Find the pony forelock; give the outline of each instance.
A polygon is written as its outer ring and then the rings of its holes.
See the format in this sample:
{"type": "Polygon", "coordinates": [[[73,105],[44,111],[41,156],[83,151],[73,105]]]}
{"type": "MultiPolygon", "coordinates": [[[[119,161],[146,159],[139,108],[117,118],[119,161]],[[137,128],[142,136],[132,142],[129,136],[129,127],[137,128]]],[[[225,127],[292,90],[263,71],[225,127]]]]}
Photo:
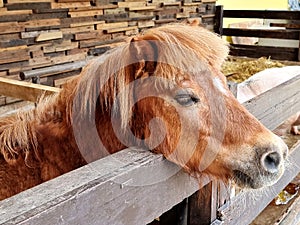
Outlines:
{"type": "Polygon", "coordinates": [[[150,30],[132,39],[134,40],[116,48],[96,58],[84,68],[75,91],[72,111],[74,116],[80,115],[83,118],[94,120],[97,100],[102,110],[111,110],[112,115],[116,115],[120,116],[121,122],[121,127],[125,128],[129,122],[131,117],[131,104],[132,98],[130,90],[124,91],[129,84],[139,78],[140,74],[144,74],[140,77],[151,76],[156,76],[164,78],[170,82],[157,84],[156,87],[165,88],[169,88],[177,83],[179,79],[179,74],[191,74],[198,75],[205,70],[210,70],[210,68],[219,69],[228,53],[228,48],[225,43],[216,35],[203,28],[199,27],[176,24],[150,30]],[[150,74],[145,65],[149,61],[156,63],[154,73],[150,74]],[[153,58],[150,57],[152,51],[153,58]],[[193,39],[189,39],[192,35],[193,39]]]}

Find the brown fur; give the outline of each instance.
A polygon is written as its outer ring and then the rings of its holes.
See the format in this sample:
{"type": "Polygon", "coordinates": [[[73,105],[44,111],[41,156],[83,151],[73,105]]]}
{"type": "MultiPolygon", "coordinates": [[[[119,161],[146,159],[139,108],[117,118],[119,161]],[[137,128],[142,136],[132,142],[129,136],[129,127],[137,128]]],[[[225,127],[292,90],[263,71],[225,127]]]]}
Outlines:
{"type": "Polygon", "coordinates": [[[198,176],[204,172],[226,180],[232,176],[232,170],[244,160],[254,162],[246,168],[253,168],[253,174],[260,173],[257,169],[256,155],[252,151],[246,152],[243,148],[249,149],[274,145],[282,145],[271,132],[265,128],[236,101],[227,88],[224,76],[219,72],[221,65],[228,53],[228,48],[220,38],[203,28],[179,24],[174,24],[150,30],[143,34],[134,38],[128,43],[91,62],[82,72],[80,76],[68,83],[58,95],[42,99],[37,108],[29,112],[23,112],[0,121],[0,199],[3,199],[93,161],[108,154],[122,150],[128,146],[137,145],[151,149],[155,152],[164,154],[168,159],[182,166],[191,174],[198,176]],[[201,103],[188,107],[184,107],[175,102],[174,97],[180,89],[191,90],[199,97],[201,103]],[[206,148],[214,154],[214,150],[218,149],[215,160],[203,172],[200,165],[206,148]],[[154,117],[158,117],[164,122],[164,126],[156,124],[154,133],[149,124],[154,117]],[[214,78],[218,79],[226,92],[222,94],[210,81],[214,78]],[[212,105],[214,101],[224,101],[225,111],[222,111],[221,107],[212,105]],[[161,143],[155,143],[157,138],[165,133],[165,137],[161,143]],[[202,78],[207,78],[206,87],[200,86],[202,78]],[[226,112],[226,121],[218,121],[222,114],[226,112]],[[223,138],[218,136],[223,128],[225,133],[223,138]],[[129,130],[137,138],[131,139],[129,130]],[[166,80],[152,79],[155,76],[166,80]],[[217,120],[214,127],[211,120],[217,120]],[[260,139],[258,135],[263,135],[265,139],[260,139]],[[99,145],[99,136],[103,146],[99,145]],[[113,124],[118,128],[114,130],[113,124]],[[196,126],[200,124],[201,130],[196,126]],[[131,84],[130,88],[126,89],[131,84]]]}

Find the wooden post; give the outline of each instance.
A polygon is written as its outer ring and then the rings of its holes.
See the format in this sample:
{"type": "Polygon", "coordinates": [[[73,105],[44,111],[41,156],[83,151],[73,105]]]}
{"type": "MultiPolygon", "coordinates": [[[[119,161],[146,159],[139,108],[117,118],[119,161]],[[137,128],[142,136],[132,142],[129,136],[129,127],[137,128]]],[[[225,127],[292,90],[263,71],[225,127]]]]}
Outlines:
{"type": "Polygon", "coordinates": [[[211,182],[202,188],[202,189],[190,196],[188,202],[189,202],[188,223],[190,225],[206,225],[210,224],[216,219],[217,211],[217,181],[211,181],[211,182]]]}
{"type": "Polygon", "coordinates": [[[299,62],[300,60],[300,31],[298,32],[299,34],[299,39],[298,52],[298,57],[297,58],[299,62]]]}
{"type": "Polygon", "coordinates": [[[220,6],[216,6],[215,17],[214,32],[215,32],[221,35],[222,37],[223,33],[223,6],[219,5],[220,6]]]}

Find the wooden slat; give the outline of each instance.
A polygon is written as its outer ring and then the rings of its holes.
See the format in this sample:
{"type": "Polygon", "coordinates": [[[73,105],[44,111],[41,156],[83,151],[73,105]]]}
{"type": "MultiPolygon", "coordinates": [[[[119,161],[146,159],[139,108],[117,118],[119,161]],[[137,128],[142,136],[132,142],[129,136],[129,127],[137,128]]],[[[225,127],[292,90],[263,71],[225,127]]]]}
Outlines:
{"type": "Polygon", "coordinates": [[[38,100],[43,94],[48,95],[52,94],[57,93],[61,90],[60,89],[43,85],[36,84],[8,79],[6,78],[0,77],[0,95],[10,96],[11,97],[20,99],[33,102],[37,102],[38,100]]]}
{"type": "Polygon", "coordinates": [[[242,104],[267,127],[271,130],[275,129],[278,126],[284,121],[297,112],[300,111],[300,73],[298,76],[254,98],[242,104]]]}
{"type": "Polygon", "coordinates": [[[134,30],[138,28],[137,26],[134,26],[130,27],[116,28],[105,29],[103,30],[107,33],[114,33],[123,31],[134,30]]]}
{"type": "Polygon", "coordinates": [[[270,38],[283,39],[287,39],[298,40],[299,38],[299,31],[290,30],[282,29],[274,30],[254,29],[247,29],[229,28],[223,28],[223,35],[230,36],[234,36],[251,37],[270,38]]]}
{"type": "Polygon", "coordinates": [[[21,25],[17,22],[8,22],[6,23],[0,23],[0,34],[1,34],[18,33],[24,31],[25,31],[25,27],[21,25]]]}
{"type": "Polygon", "coordinates": [[[35,40],[38,42],[43,41],[49,40],[60,39],[64,36],[63,35],[61,31],[55,31],[57,32],[53,32],[43,33],[39,34],[35,40]]]}
{"type": "Polygon", "coordinates": [[[0,209],[0,224],[4,223],[19,224],[59,224],[63,221],[66,224],[111,224],[118,225],[147,224],[178,203],[188,196],[194,193],[199,187],[197,182],[185,173],[176,165],[167,161],[160,155],[156,155],[144,150],[127,149],[102,159],[83,167],[37,186],[29,190],[12,197],[1,202],[0,209]]]}
{"type": "Polygon", "coordinates": [[[295,11],[281,10],[224,10],[224,17],[229,18],[252,18],[271,19],[279,19],[296,20],[300,20],[300,15],[299,13],[295,13],[295,11]]]}
{"type": "Polygon", "coordinates": [[[126,10],[131,11],[146,11],[151,10],[151,11],[157,8],[155,7],[157,6],[144,6],[138,7],[134,6],[132,7],[126,8],[126,10]]]}
{"type": "MultiPolygon", "coordinates": [[[[159,155],[154,155],[146,151],[132,152],[132,150],[127,150],[100,160],[33,188],[1,202],[0,211],[0,222],[27,224],[58,224],[62,218],[65,223],[80,224],[84,222],[90,224],[97,224],[100,217],[103,224],[144,224],[149,222],[198,189],[198,185],[188,175],[181,172],[173,176],[166,176],[170,179],[163,178],[161,182],[155,183],[150,182],[152,177],[155,182],[161,178],[162,174],[171,174],[179,168],[170,162],[164,161],[152,170],[147,167],[143,170],[144,165],[154,165],[164,159],[159,155]],[[149,185],[140,185],[141,180],[150,183],[149,185]],[[157,196],[157,189],[161,194],[157,196]],[[56,216],[58,211],[60,216],[56,216]]],[[[300,76],[299,76],[249,101],[244,105],[255,115],[259,110],[258,117],[271,129],[291,114],[299,110],[299,88],[300,76]],[[266,110],[269,106],[277,112],[266,110]],[[276,100],[272,100],[271,96],[276,96],[276,100]]],[[[260,192],[261,201],[253,201],[253,194],[239,195],[239,199],[230,201],[230,209],[225,206],[219,211],[223,215],[222,219],[231,224],[238,224],[242,222],[246,224],[274,197],[275,193],[270,191],[268,196],[262,196],[260,192]],[[249,212],[249,204],[254,205],[249,212]],[[242,214],[244,220],[240,219],[242,214]]],[[[275,185],[277,191],[281,190],[300,169],[300,165],[292,163],[300,163],[300,149],[299,145],[289,157],[292,165],[298,165],[294,167],[289,167],[277,186],[275,185]]],[[[205,185],[209,180],[201,182],[205,185]]]]}
{"type": "Polygon", "coordinates": [[[25,26],[25,28],[32,28],[39,27],[52,26],[56,26],[60,25],[60,19],[58,19],[54,18],[54,19],[35,20],[33,20],[21,23],[21,25],[25,26]]]}
{"type": "Polygon", "coordinates": [[[103,9],[96,9],[98,10],[93,10],[79,11],[69,12],[68,15],[73,18],[74,17],[86,17],[99,15],[103,15],[103,9]]]}
{"type": "Polygon", "coordinates": [[[300,29],[300,24],[286,23],[270,23],[270,26],[273,27],[284,27],[290,29],[300,29]]]}
{"type": "Polygon", "coordinates": [[[249,45],[239,45],[234,44],[230,45],[230,55],[237,56],[245,56],[253,58],[268,57],[275,60],[282,60],[297,61],[298,59],[298,48],[278,47],[265,46],[249,45]]]}
{"type": "Polygon", "coordinates": [[[4,49],[0,49],[0,64],[2,63],[6,63],[17,62],[27,60],[29,59],[29,55],[28,51],[27,46],[17,46],[19,47],[15,47],[4,49]]]}

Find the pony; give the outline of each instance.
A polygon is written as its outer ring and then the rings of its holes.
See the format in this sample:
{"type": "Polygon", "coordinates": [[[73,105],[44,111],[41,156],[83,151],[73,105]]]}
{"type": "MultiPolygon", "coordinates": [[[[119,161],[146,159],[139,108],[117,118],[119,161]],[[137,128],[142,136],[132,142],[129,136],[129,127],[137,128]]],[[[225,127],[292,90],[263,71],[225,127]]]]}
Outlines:
{"type": "Polygon", "coordinates": [[[220,71],[221,65],[228,54],[228,46],[219,36],[195,24],[169,24],[148,30],[132,38],[123,45],[115,48],[91,61],[82,71],[80,75],[68,82],[58,94],[42,98],[36,108],[0,120],[0,199],[6,198],[94,161],[128,147],[135,146],[150,150],[157,154],[163,154],[166,159],[181,166],[186,172],[200,180],[203,174],[226,181],[234,181],[239,187],[256,188],[274,184],[283,174],[287,147],[281,139],[266,128],[237,101],[227,87],[225,77],[220,71]]]}

